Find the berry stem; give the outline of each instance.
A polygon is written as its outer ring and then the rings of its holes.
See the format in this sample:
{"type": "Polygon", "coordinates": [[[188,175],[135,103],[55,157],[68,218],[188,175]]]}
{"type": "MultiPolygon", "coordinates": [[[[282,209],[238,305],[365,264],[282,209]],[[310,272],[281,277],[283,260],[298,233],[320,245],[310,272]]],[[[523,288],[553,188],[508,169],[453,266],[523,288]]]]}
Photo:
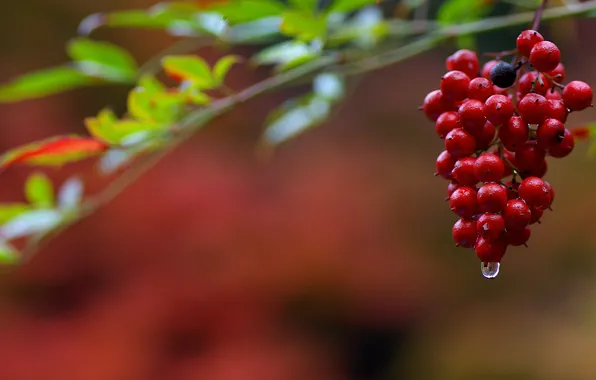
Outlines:
{"type": "Polygon", "coordinates": [[[548,0],[542,0],[542,1],[539,7],[536,11],[534,19],[532,25],[531,29],[537,31],[539,27],[542,16],[543,13],[546,7],[547,1],[548,0]]]}

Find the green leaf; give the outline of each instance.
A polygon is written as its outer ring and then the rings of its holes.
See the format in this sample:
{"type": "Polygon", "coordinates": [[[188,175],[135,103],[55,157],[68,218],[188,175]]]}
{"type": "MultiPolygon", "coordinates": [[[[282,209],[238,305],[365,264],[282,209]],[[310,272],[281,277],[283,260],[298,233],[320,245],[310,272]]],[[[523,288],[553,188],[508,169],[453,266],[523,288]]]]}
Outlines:
{"type": "Polygon", "coordinates": [[[51,208],[54,203],[54,191],[52,182],[47,176],[40,172],[38,172],[29,176],[25,184],[25,194],[28,201],[37,208],[51,208]]]}
{"type": "Polygon", "coordinates": [[[363,48],[370,48],[375,46],[381,40],[389,34],[389,27],[380,9],[376,7],[366,8],[359,12],[345,25],[340,28],[331,35],[328,40],[328,45],[334,46],[351,42],[363,48]]]}
{"type": "Polygon", "coordinates": [[[333,12],[339,12],[346,13],[358,10],[365,7],[369,5],[375,4],[379,1],[375,0],[335,0],[332,4],[328,9],[328,11],[333,12]]]}
{"type": "Polygon", "coordinates": [[[76,209],[81,202],[83,195],[84,191],[84,187],[83,182],[79,178],[75,177],[71,177],[64,182],[60,188],[58,192],[57,198],[57,202],[60,209],[64,211],[68,211],[76,209]]]}
{"type": "Polygon", "coordinates": [[[19,260],[19,252],[11,245],[5,242],[0,241],[0,264],[13,264],[19,260]]]}
{"type": "Polygon", "coordinates": [[[180,116],[183,106],[187,99],[185,95],[177,92],[170,93],[166,92],[153,92],[143,87],[136,87],[129,93],[128,102],[128,112],[134,118],[140,121],[154,123],[170,123],[175,121],[180,116]]]}
{"type": "Polygon", "coordinates": [[[221,37],[225,41],[235,44],[272,43],[276,41],[280,34],[280,30],[282,19],[280,16],[272,16],[253,21],[239,24],[228,29],[221,37]]]}
{"type": "Polygon", "coordinates": [[[494,3],[475,0],[448,0],[441,6],[438,12],[437,17],[438,22],[445,25],[454,24],[478,20],[491,12],[494,7],[494,3]]]}
{"type": "Polygon", "coordinates": [[[203,89],[213,88],[215,85],[211,69],[205,60],[195,55],[181,55],[179,56],[172,56],[164,57],[162,61],[162,66],[168,75],[180,77],[192,82],[197,87],[203,89]]]}
{"type": "Polygon", "coordinates": [[[22,213],[9,221],[0,227],[0,235],[5,239],[9,240],[37,234],[44,234],[52,230],[60,225],[63,219],[63,215],[58,211],[50,209],[41,209],[37,210],[33,210],[22,213]]]}
{"type": "Polygon", "coordinates": [[[209,10],[221,14],[225,19],[231,23],[241,23],[248,22],[271,16],[279,16],[285,9],[284,5],[276,0],[230,0],[226,4],[211,6],[209,10]]]}
{"type": "Polygon", "coordinates": [[[132,120],[126,119],[117,121],[113,123],[103,123],[97,118],[87,118],[85,121],[86,126],[92,136],[111,145],[133,145],[144,141],[164,131],[165,125],[149,121],[132,120]]]}
{"type": "Polygon", "coordinates": [[[229,55],[222,58],[217,61],[213,68],[213,78],[219,85],[223,84],[225,78],[227,74],[233,65],[242,61],[243,59],[239,56],[229,55]]]}
{"type": "Polygon", "coordinates": [[[283,104],[277,109],[272,112],[268,119],[268,125],[264,134],[264,142],[269,145],[276,145],[286,141],[307,130],[321,123],[328,117],[331,107],[329,101],[319,97],[310,94],[298,99],[293,99],[283,104]]]}
{"type": "Polygon", "coordinates": [[[295,37],[301,40],[308,41],[312,40],[316,38],[321,38],[325,36],[327,29],[326,19],[322,16],[296,11],[291,11],[283,13],[283,20],[281,26],[281,31],[283,34],[295,37]]]}
{"type": "Polygon", "coordinates": [[[78,38],[70,41],[67,47],[67,51],[69,55],[76,63],[80,70],[89,75],[95,76],[117,82],[129,83],[135,79],[138,67],[134,59],[130,53],[118,46],[110,43],[95,41],[85,38],[78,38]]]}
{"type": "Polygon", "coordinates": [[[293,8],[301,10],[313,12],[316,11],[319,0],[289,0],[289,3],[293,8]]]}
{"type": "Polygon", "coordinates": [[[23,213],[28,211],[32,209],[30,205],[25,203],[5,203],[0,205],[0,225],[5,223],[23,213]]]}
{"type": "Polygon", "coordinates": [[[0,86],[0,102],[17,102],[28,99],[33,99],[42,97],[97,83],[97,79],[88,76],[75,68],[66,66],[62,66],[53,68],[37,71],[23,75],[6,84],[0,86]]]}
{"type": "Polygon", "coordinates": [[[139,80],[138,86],[145,89],[148,92],[153,94],[158,93],[162,93],[167,91],[167,87],[161,82],[152,75],[143,75],[139,80]]]}
{"type": "Polygon", "coordinates": [[[321,55],[320,50],[316,49],[305,43],[300,41],[287,41],[269,47],[264,49],[252,57],[251,60],[257,64],[262,65],[275,64],[281,70],[297,66],[297,64],[307,62],[321,55]]]}

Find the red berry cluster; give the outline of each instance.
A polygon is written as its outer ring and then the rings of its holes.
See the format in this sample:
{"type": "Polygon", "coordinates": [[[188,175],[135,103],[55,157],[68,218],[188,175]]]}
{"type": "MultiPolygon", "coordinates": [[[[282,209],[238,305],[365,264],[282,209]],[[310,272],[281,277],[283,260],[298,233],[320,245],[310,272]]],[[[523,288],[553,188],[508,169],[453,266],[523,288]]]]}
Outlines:
{"type": "Polygon", "coordinates": [[[570,112],[582,110],[592,105],[592,90],[588,84],[575,80],[563,86],[566,71],[560,61],[560,51],[554,43],[545,40],[536,30],[524,30],[517,39],[517,64],[510,64],[501,60],[488,61],[481,69],[476,53],[461,49],[446,59],[447,73],[441,78],[440,89],[430,92],[425,98],[422,109],[428,118],[435,122],[436,132],[445,142],[445,149],[436,159],[436,174],[450,181],[448,188],[448,199],[451,210],[461,218],[453,226],[452,235],[457,246],[474,249],[484,268],[491,266],[497,268],[508,246],[525,245],[530,236],[530,225],[539,222],[545,210],[550,209],[555,194],[550,184],[542,179],[547,171],[546,157],[563,158],[574,149],[574,137],[564,124],[570,112]]]}

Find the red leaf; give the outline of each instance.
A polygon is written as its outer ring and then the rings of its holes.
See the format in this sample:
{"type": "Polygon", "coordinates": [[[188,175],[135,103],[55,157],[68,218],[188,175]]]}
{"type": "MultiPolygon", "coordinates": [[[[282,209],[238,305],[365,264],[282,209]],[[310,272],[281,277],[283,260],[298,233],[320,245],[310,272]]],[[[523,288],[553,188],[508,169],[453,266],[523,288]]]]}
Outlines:
{"type": "Polygon", "coordinates": [[[109,146],[104,143],[95,139],[87,137],[69,136],[62,136],[26,145],[12,150],[4,154],[1,161],[1,167],[4,168],[17,164],[26,164],[44,166],[59,166],[67,163],[81,160],[98,154],[106,150],[109,146]]]}
{"type": "Polygon", "coordinates": [[[572,129],[571,130],[572,136],[574,137],[576,141],[580,141],[589,139],[590,135],[591,135],[590,130],[588,127],[577,127],[572,129]]]}

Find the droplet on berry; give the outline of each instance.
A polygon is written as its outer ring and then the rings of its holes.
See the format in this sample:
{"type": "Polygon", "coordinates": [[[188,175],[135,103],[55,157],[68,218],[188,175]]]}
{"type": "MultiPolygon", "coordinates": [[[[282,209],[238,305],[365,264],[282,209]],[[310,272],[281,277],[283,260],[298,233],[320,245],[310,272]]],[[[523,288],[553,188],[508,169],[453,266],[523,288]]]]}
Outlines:
{"type": "Polygon", "coordinates": [[[485,262],[481,263],[481,272],[484,277],[488,279],[492,279],[496,277],[499,273],[500,267],[500,263],[498,262],[490,262],[484,263],[485,262]]]}

